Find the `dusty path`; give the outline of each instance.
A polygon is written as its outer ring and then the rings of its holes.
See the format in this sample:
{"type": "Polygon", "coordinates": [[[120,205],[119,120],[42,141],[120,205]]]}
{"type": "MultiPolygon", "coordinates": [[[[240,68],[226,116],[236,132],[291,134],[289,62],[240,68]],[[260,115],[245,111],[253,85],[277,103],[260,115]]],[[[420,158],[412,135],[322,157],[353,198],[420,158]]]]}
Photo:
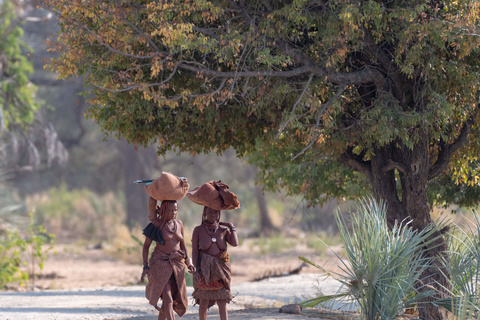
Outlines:
{"type": "MultiPolygon", "coordinates": [[[[112,287],[75,289],[67,290],[46,290],[30,292],[0,292],[0,320],[7,320],[34,320],[78,320],[82,319],[101,320],[126,319],[137,320],[156,320],[158,314],[154,308],[150,306],[144,296],[144,286],[128,286],[126,287],[112,287]]],[[[331,279],[323,281],[324,277],[318,274],[300,274],[286,277],[269,279],[256,282],[247,282],[234,285],[231,289],[236,296],[234,300],[228,307],[230,320],[251,319],[305,319],[304,316],[282,314],[278,313],[279,307],[288,303],[292,303],[316,296],[320,291],[325,294],[333,293],[338,287],[339,283],[331,279]]],[[[190,320],[198,319],[197,314],[198,310],[190,300],[188,313],[180,319],[190,320]]],[[[214,307],[209,312],[208,319],[218,319],[218,311],[214,307]]],[[[189,286],[188,291],[190,296],[193,289],[189,286]]]]}
{"type": "MultiPolygon", "coordinates": [[[[157,319],[157,311],[149,305],[144,295],[144,287],[138,283],[142,268],[141,262],[129,263],[111,258],[102,250],[59,245],[55,247],[57,254],[49,256],[41,273],[41,278],[35,281],[35,291],[22,292],[0,291],[0,320],[86,320],[108,320],[121,319],[152,320],[157,319]]],[[[247,244],[231,250],[232,268],[232,292],[236,297],[228,307],[230,320],[251,319],[302,319],[306,317],[281,314],[277,310],[284,304],[305,300],[323,294],[333,293],[339,284],[330,278],[322,283],[323,276],[321,270],[311,267],[303,267],[300,274],[286,277],[272,278],[260,281],[253,281],[256,277],[270,273],[282,273],[299,266],[298,254],[315,258],[315,253],[303,247],[294,248],[281,254],[258,254],[247,244]]],[[[198,319],[198,309],[190,302],[189,311],[182,319],[189,320],[198,319]]],[[[218,319],[218,311],[213,307],[207,319],[218,319]]],[[[189,288],[189,296],[194,289],[189,288]]]]}

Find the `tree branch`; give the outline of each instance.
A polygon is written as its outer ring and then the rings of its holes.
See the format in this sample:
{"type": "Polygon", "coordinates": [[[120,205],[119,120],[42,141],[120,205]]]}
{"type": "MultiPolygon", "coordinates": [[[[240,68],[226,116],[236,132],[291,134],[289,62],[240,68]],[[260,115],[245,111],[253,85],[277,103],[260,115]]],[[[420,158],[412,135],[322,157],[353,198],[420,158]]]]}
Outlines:
{"type": "Polygon", "coordinates": [[[297,106],[300,102],[307,90],[313,78],[313,74],[310,74],[309,78],[306,84],[305,85],[304,89],[298,98],[294,105],[290,114],[290,116],[281,127],[277,135],[276,134],[277,139],[282,133],[285,128],[293,117],[295,111],[297,106]]]}
{"type": "Polygon", "coordinates": [[[177,71],[177,69],[181,63],[180,61],[174,68],[169,76],[164,80],[160,82],[154,83],[144,84],[140,84],[134,85],[120,89],[111,89],[99,86],[93,83],[91,85],[99,89],[111,92],[122,92],[132,90],[132,89],[145,88],[156,86],[160,86],[165,84],[174,76],[177,71]]]}
{"type": "Polygon", "coordinates": [[[353,170],[362,173],[367,177],[368,181],[372,184],[373,182],[373,178],[369,160],[368,162],[363,161],[355,156],[352,151],[353,148],[350,147],[340,156],[339,161],[353,170]]]}
{"type": "Polygon", "coordinates": [[[407,174],[407,171],[405,167],[399,163],[390,159],[389,158],[388,163],[383,169],[384,172],[388,172],[388,171],[396,169],[403,174],[407,174]]]}
{"type": "Polygon", "coordinates": [[[382,87],[378,90],[384,90],[386,82],[381,73],[371,68],[366,68],[362,70],[348,73],[334,72],[330,71],[325,68],[318,67],[311,65],[305,65],[286,71],[274,71],[270,70],[256,71],[245,71],[239,72],[233,71],[231,72],[215,71],[203,66],[197,62],[183,61],[179,68],[183,70],[199,73],[220,78],[249,77],[266,77],[289,78],[298,76],[307,73],[311,73],[328,81],[334,84],[343,85],[354,85],[370,83],[376,83],[378,87],[382,87]],[[197,67],[188,64],[201,65],[197,67]]]}
{"type": "Polygon", "coordinates": [[[314,130],[314,135],[312,139],[308,145],[300,152],[292,158],[292,162],[294,160],[301,155],[307,150],[311,147],[316,140],[318,135],[318,130],[320,122],[321,116],[328,106],[334,101],[344,92],[345,88],[345,86],[341,86],[343,87],[340,87],[336,94],[324,104],[317,117],[316,122],[316,126],[314,130]]]}
{"type": "Polygon", "coordinates": [[[392,92],[396,99],[403,105],[405,104],[405,98],[403,90],[401,88],[401,81],[399,78],[399,72],[395,66],[394,67],[393,59],[383,52],[378,46],[375,42],[371,33],[365,26],[363,28],[365,37],[364,38],[366,44],[366,48],[368,53],[373,56],[380,66],[385,72],[393,81],[392,86],[392,92]]]}
{"type": "Polygon", "coordinates": [[[378,91],[386,91],[387,87],[386,79],[382,73],[370,67],[366,67],[362,70],[359,71],[346,73],[334,72],[325,67],[320,67],[296,50],[288,43],[280,39],[276,39],[275,41],[271,40],[271,45],[275,47],[283,53],[291,58],[295,62],[300,65],[304,65],[309,67],[314,75],[325,79],[325,80],[338,85],[358,85],[372,83],[376,85],[378,91]]]}
{"type": "Polygon", "coordinates": [[[441,143],[441,148],[438,154],[437,160],[431,167],[429,171],[428,178],[429,181],[437,177],[442,174],[447,167],[453,154],[467,142],[469,134],[475,118],[480,109],[479,110],[479,105],[477,105],[474,113],[470,117],[464,124],[456,140],[449,144],[445,143],[441,143]]]}
{"type": "Polygon", "coordinates": [[[140,30],[133,24],[129,21],[128,20],[124,10],[123,9],[121,5],[118,5],[118,1],[115,1],[115,2],[118,6],[120,8],[123,20],[134,30],[140,35],[144,38],[145,38],[148,43],[158,52],[160,52],[160,50],[157,46],[152,40],[152,39],[143,32],[140,30]]]}

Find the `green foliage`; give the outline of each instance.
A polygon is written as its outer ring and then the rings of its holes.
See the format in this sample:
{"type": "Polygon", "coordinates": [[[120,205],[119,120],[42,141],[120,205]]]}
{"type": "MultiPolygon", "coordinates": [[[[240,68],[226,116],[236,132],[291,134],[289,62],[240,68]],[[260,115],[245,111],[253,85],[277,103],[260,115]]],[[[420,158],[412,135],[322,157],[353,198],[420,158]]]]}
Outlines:
{"type": "Polygon", "coordinates": [[[194,287],[193,286],[193,276],[189,273],[186,271],[185,272],[185,276],[186,286],[194,287]]]}
{"type": "Polygon", "coordinates": [[[480,162],[478,158],[469,161],[467,156],[460,154],[453,158],[452,163],[452,167],[445,175],[434,180],[430,185],[429,194],[430,202],[435,203],[446,208],[450,204],[454,203],[462,207],[471,208],[478,206],[478,199],[480,199],[480,175],[479,177],[480,162]]]}
{"type": "Polygon", "coordinates": [[[47,253],[53,249],[53,242],[55,235],[48,233],[42,225],[35,226],[34,221],[33,214],[30,212],[30,220],[27,230],[19,230],[12,228],[1,229],[0,238],[0,286],[4,287],[15,283],[21,286],[25,285],[30,278],[31,282],[31,287],[34,288],[35,284],[36,266],[42,271],[47,253]],[[28,272],[22,270],[26,265],[28,272]]]}
{"type": "Polygon", "coordinates": [[[19,283],[21,286],[27,282],[29,277],[27,272],[20,270],[22,263],[22,254],[26,249],[26,241],[19,235],[18,230],[6,229],[2,229],[0,236],[0,286],[4,287],[9,284],[14,283],[19,283]]]}
{"type": "Polygon", "coordinates": [[[38,104],[34,99],[35,86],[28,82],[28,75],[33,72],[32,64],[26,59],[24,51],[31,51],[21,39],[23,36],[23,31],[16,16],[14,9],[14,5],[12,1],[7,0],[0,3],[0,103],[0,110],[2,113],[0,120],[4,123],[0,124],[9,130],[17,126],[22,126],[33,121],[34,111],[38,108],[38,104]]]}
{"type": "MultiPolygon", "coordinates": [[[[380,163],[395,164],[401,175],[397,185],[409,191],[405,179],[416,165],[406,153],[421,152],[429,165],[444,161],[440,154],[455,142],[464,127],[470,130],[470,136],[460,143],[462,156],[434,174],[446,174],[454,181],[460,168],[466,168],[479,152],[478,102],[480,37],[474,32],[479,26],[479,6],[471,1],[420,2],[416,1],[387,2],[369,1],[269,1],[239,2],[182,0],[170,3],[141,1],[80,3],[63,0],[40,0],[41,4],[59,16],[61,30],[57,39],[50,41],[51,49],[60,54],[48,65],[64,78],[82,75],[89,89],[85,95],[90,97],[89,117],[95,119],[104,132],[140,145],[157,144],[161,154],[171,149],[193,153],[222,152],[233,146],[239,157],[247,157],[262,170],[259,180],[270,190],[286,189],[289,194],[302,194],[310,203],[323,203],[328,197],[361,196],[369,193],[373,159],[385,157],[380,163]]],[[[474,170],[467,175],[466,188],[478,187],[479,167],[470,167],[474,170]]],[[[430,201],[454,201],[450,198],[431,195],[430,201]]],[[[468,198],[465,204],[476,204],[479,200],[464,192],[468,198]]],[[[438,193],[449,191],[437,188],[438,193]]],[[[447,162],[454,152],[448,153],[447,162]]]]}
{"type": "Polygon", "coordinates": [[[281,253],[288,249],[294,248],[296,244],[296,241],[287,239],[283,234],[273,236],[269,237],[262,237],[255,243],[258,247],[261,254],[274,253],[281,253]]]}
{"type": "Polygon", "coordinates": [[[480,295],[478,279],[480,278],[480,217],[478,213],[474,211],[472,213],[473,220],[466,218],[464,224],[456,227],[449,235],[449,252],[448,261],[443,262],[450,275],[451,291],[452,297],[444,300],[436,302],[454,313],[456,319],[478,319],[480,312],[480,295]]]}
{"type": "Polygon", "coordinates": [[[55,235],[51,233],[47,233],[47,230],[41,225],[34,225],[34,217],[33,213],[29,213],[30,221],[26,234],[26,238],[24,239],[26,248],[26,252],[25,252],[28,256],[27,265],[29,265],[30,272],[31,278],[31,287],[35,288],[36,267],[37,265],[41,271],[43,269],[45,260],[46,260],[48,252],[53,249],[53,242],[55,238],[55,235]]]}
{"type": "Polygon", "coordinates": [[[323,232],[318,233],[320,234],[308,234],[306,238],[306,244],[308,248],[314,249],[315,253],[323,256],[325,252],[326,252],[328,248],[342,243],[339,235],[334,235],[329,233],[323,232]]]}
{"type": "Polygon", "coordinates": [[[114,238],[115,233],[117,232],[116,227],[123,221],[125,214],[123,197],[112,193],[108,193],[104,195],[98,195],[86,189],[80,189],[68,190],[64,185],[57,188],[52,188],[46,193],[37,197],[33,197],[28,200],[30,207],[35,207],[37,223],[45,226],[60,238],[65,241],[72,241],[80,239],[89,239],[93,241],[99,241],[114,238]]]}
{"type": "MultiPolygon", "coordinates": [[[[396,225],[390,230],[387,226],[385,216],[387,207],[382,203],[377,203],[371,199],[360,201],[357,212],[351,213],[349,221],[337,212],[336,217],[348,261],[342,261],[341,269],[343,273],[335,274],[343,284],[337,295],[312,299],[304,302],[304,306],[313,306],[333,298],[352,298],[357,304],[364,319],[394,319],[417,301],[429,295],[433,295],[433,291],[429,290],[412,294],[414,290],[414,284],[425,269],[429,267],[428,259],[421,257],[420,253],[424,246],[435,241],[436,237],[431,236],[439,229],[435,227],[417,232],[411,229],[408,224],[396,225]]],[[[305,258],[300,258],[304,261],[320,268],[317,264],[305,258]]]]}

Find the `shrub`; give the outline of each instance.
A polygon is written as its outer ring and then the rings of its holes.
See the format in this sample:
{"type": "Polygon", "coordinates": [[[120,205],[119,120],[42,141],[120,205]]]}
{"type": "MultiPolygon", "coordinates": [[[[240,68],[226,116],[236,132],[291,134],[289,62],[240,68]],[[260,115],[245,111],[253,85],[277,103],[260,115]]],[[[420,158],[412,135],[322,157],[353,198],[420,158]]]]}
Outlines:
{"type": "Polygon", "coordinates": [[[0,232],[0,286],[5,287],[12,283],[17,283],[21,285],[25,284],[28,280],[28,273],[20,270],[22,263],[22,254],[26,249],[26,244],[24,239],[19,234],[17,230],[7,229],[2,229],[0,232]]]}
{"type": "MultiPolygon", "coordinates": [[[[429,261],[418,254],[425,245],[429,245],[433,241],[432,236],[435,226],[428,230],[415,231],[408,227],[408,222],[401,225],[395,225],[391,231],[388,227],[385,218],[386,206],[382,203],[377,203],[372,199],[360,201],[357,213],[351,213],[349,222],[337,211],[335,216],[339,227],[340,235],[345,246],[345,251],[349,262],[344,261],[338,256],[342,262],[340,269],[344,272],[336,274],[343,285],[337,295],[320,297],[303,302],[303,306],[314,306],[334,298],[339,299],[353,299],[356,303],[363,318],[368,320],[381,319],[394,319],[406,309],[420,299],[434,294],[431,290],[424,291],[420,294],[414,294],[414,284],[425,269],[429,266],[429,261]]],[[[319,268],[321,267],[302,256],[302,260],[319,268]]]]}
{"type": "Polygon", "coordinates": [[[63,187],[53,188],[41,196],[28,198],[29,207],[35,207],[37,223],[44,226],[53,233],[62,241],[73,241],[81,239],[89,239],[93,241],[100,241],[112,239],[116,236],[117,228],[124,220],[125,214],[123,197],[110,193],[102,195],[98,195],[89,190],[83,189],[68,190],[64,185],[63,187]]]}
{"type": "Polygon", "coordinates": [[[475,210],[472,214],[473,221],[465,218],[466,224],[459,226],[457,225],[449,235],[448,243],[449,247],[448,261],[444,261],[444,266],[450,275],[451,293],[452,298],[436,301],[436,304],[440,305],[451,311],[456,319],[479,319],[480,313],[480,292],[479,288],[480,272],[480,216],[475,210]]]}
{"type": "Polygon", "coordinates": [[[30,221],[27,229],[22,237],[19,231],[13,228],[2,229],[0,236],[0,285],[4,287],[10,284],[15,283],[22,287],[30,279],[32,288],[35,288],[36,265],[42,271],[47,254],[53,247],[53,241],[55,237],[53,234],[49,234],[43,226],[35,226],[32,212],[30,215],[30,221]],[[22,267],[27,267],[30,273],[31,277],[29,277],[29,273],[25,272],[22,267]]]}

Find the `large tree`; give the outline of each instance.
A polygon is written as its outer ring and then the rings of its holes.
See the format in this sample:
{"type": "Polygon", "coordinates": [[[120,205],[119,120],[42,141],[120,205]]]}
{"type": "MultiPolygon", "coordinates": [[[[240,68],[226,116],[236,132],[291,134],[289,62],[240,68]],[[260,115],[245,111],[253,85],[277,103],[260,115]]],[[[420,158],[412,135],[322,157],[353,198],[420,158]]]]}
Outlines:
{"type": "MultiPolygon", "coordinates": [[[[107,132],[138,144],[156,143],[161,153],[174,149],[196,153],[214,150],[220,153],[230,147],[234,147],[240,157],[247,156],[263,170],[261,177],[266,186],[287,186],[291,193],[303,193],[312,202],[321,201],[327,197],[361,193],[368,185],[375,197],[388,203],[388,224],[409,218],[414,228],[423,229],[431,223],[430,210],[433,203],[449,201],[477,203],[471,195],[478,195],[479,111],[479,4],[475,1],[357,1],[267,0],[179,1],[113,0],[109,1],[41,0],[42,5],[60,18],[61,32],[50,47],[60,55],[49,64],[63,78],[82,75],[90,89],[90,115],[107,132]]],[[[436,267],[427,271],[427,281],[438,288],[447,283],[436,267]]],[[[439,310],[426,307],[421,309],[421,318],[438,319],[442,317],[439,310]]],[[[428,255],[437,258],[446,247],[442,239],[437,247],[427,250],[428,255]]]]}

